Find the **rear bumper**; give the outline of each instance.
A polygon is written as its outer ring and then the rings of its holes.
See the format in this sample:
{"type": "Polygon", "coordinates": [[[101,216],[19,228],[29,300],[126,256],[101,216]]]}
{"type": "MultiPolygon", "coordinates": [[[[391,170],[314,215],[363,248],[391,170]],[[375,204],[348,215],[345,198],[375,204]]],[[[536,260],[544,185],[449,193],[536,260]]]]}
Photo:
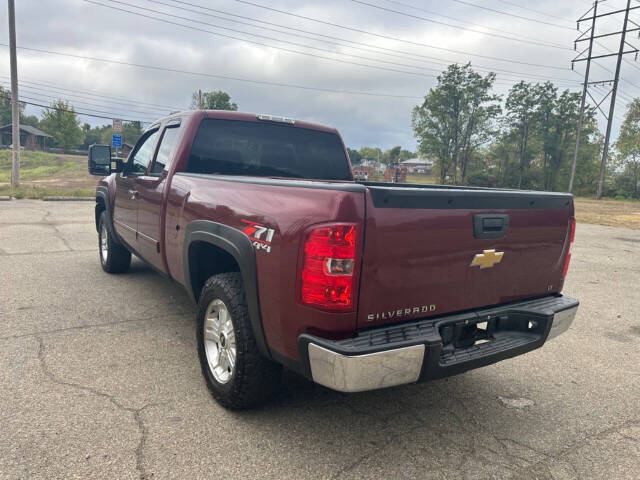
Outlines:
{"type": "Polygon", "coordinates": [[[537,299],[510,303],[491,308],[396,325],[360,331],[354,338],[342,340],[329,340],[305,334],[300,336],[298,342],[305,373],[317,383],[338,391],[353,392],[383,388],[430,379],[445,377],[497,362],[538,348],[547,340],[564,333],[570,326],[576,314],[579,302],[571,297],[556,295],[537,299]],[[480,337],[487,337],[476,341],[480,337]]]}

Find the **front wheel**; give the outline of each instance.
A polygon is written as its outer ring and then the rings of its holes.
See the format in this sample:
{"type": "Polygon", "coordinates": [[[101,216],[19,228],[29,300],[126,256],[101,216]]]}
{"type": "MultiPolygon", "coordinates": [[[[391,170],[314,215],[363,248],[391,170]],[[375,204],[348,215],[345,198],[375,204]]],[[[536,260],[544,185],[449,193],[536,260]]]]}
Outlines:
{"type": "Polygon", "coordinates": [[[222,406],[232,409],[246,408],[266,400],[277,388],[280,382],[282,367],[264,358],[259,352],[250,323],[241,276],[236,272],[214,275],[205,283],[199,301],[199,308],[197,320],[197,336],[198,352],[202,371],[211,394],[222,406]]]}
{"type": "Polygon", "coordinates": [[[99,253],[101,265],[104,271],[108,273],[122,273],[127,271],[131,262],[131,253],[123,246],[115,241],[112,237],[107,226],[107,221],[106,212],[103,211],[100,216],[99,222],[98,235],[99,253]]]}

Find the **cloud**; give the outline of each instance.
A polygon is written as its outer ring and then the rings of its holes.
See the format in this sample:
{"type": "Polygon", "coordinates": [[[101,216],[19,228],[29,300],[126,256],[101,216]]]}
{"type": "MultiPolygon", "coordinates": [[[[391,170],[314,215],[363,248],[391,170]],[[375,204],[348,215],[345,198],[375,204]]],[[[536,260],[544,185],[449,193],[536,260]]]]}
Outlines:
{"type": "MultiPolygon", "coordinates": [[[[567,26],[560,28],[504,15],[449,0],[415,3],[386,0],[366,0],[374,5],[498,35],[527,37],[528,41],[520,42],[484,35],[385,11],[347,0],[330,0],[323,2],[284,0],[254,0],[269,7],[385,36],[404,39],[412,44],[319,23],[230,0],[188,0],[193,4],[286,26],[262,25],[291,35],[228,21],[233,20],[261,25],[253,21],[204,10],[198,15],[183,9],[197,9],[171,0],[154,1],[148,0],[127,0],[123,2],[216,25],[210,26],[137,10],[146,15],[153,15],[216,33],[212,34],[117,11],[80,0],[36,1],[17,1],[18,44],[22,46],[219,75],[331,89],[382,93],[417,97],[412,99],[334,93],[261,85],[132,67],[25,51],[19,51],[19,73],[24,80],[108,96],[130,98],[140,102],[188,108],[192,91],[218,89],[228,91],[241,110],[279,114],[338,127],[349,146],[373,145],[388,148],[398,144],[411,149],[416,148],[410,124],[411,110],[435,83],[434,76],[450,62],[469,62],[480,67],[514,71],[518,73],[498,73],[497,92],[504,94],[518,78],[543,81],[541,77],[560,79],[578,91],[580,76],[570,71],[570,62],[576,52],[530,44],[535,41],[571,47],[576,33],[573,21],[590,7],[586,0],[526,2],[522,0],[471,1],[494,9],[567,26]],[[453,50],[566,68],[562,70],[529,66],[419,46],[415,43],[435,45],[453,50]],[[340,46],[341,41],[312,34],[316,33],[345,39],[365,45],[340,46]],[[544,15],[513,6],[517,4],[548,14],[544,15]],[[462,20],[456,21],[419,10],[421,9],[462,20]],[[303,52],[310,55],[275,49],[270,46],[303,52]],[[229,19],[210,18],[205,13],[229,19]]],[[[91,108],[116,113],[125,118],[138,115],[150,120],[165,111],[152,106],[110,102],[107,98],[92,97],[97,106],[75,104],[78,110],[91,108]]],[[[624,64],[623,74],[630,83],[640,83],[639,69],[624,64]]],[[[618,118],[624,101],[637,93],[635,87],[622,83],[618,118]]],[[[46,88],[28,90],[33,84],[20,93],[45,100],[46,88]]],[[[66,91],[49,91],[48,95],[64,97],[65,92],[72,103],[81,99],[66,91]]],[[[593,79],[611,74],[594,65],[593,79]]],[[[137,9],[106,0],[96,0],[125,10],[137,9]]],[[[2,10],[0,21],[6,26],[6,10],[2,10]]],[[[91,123],[105,123],[109,120],[85,119],[91,123]]],[[[8,75],[8,61],[0,73],[8,75]]]]}

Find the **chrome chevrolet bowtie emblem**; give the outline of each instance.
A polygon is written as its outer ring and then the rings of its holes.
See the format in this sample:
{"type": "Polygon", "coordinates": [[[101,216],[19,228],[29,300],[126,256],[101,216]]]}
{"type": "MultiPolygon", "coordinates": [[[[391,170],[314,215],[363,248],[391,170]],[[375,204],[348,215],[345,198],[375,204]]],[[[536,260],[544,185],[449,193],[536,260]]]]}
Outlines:
{"type": "Polygon", "coordinates": [[[471,267],[479,266],[480,269],[491,268],[495,265],[501,262],[504,252],[497,252],[494,248],[489,250],[483,250],[483,252],[475,255],[473,259],[470,264],[471,267]]]}

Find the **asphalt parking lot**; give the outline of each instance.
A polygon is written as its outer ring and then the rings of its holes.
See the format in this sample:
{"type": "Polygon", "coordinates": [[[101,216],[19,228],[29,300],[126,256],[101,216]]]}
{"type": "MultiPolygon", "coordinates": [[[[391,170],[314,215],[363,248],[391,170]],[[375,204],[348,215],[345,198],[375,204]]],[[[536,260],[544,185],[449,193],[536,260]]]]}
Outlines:
{"type": "Polygon", "coordinates": [[[399,478],[638,479],[640,457],[640,231],[579,224],[565,293],[578,297],[583,304],[571,329],[538,351],[449,379],[373,392],[348,395],[333,392],[291,374],[286,376],[279,396],[262,408],[240,413],[223,410],[210,397],[198,368],[194,328],[195,308],[179,286],[158,276],[138,260],[126,275],[110,276],[100,270],[92,202],[48,202],[23,200],[0,203],[0,478],[294,478],[399,478]]]}

